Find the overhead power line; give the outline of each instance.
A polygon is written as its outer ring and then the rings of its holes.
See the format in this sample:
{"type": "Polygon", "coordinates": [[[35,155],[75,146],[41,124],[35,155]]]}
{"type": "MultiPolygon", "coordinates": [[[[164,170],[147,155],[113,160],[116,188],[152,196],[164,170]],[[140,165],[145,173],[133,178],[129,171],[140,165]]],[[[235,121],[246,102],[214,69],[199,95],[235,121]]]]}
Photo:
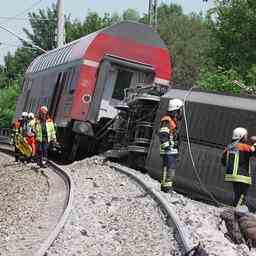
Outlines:
{"type": "Polygon", "coordinates": [[[5,20],[18,20],[18,21],[22,20],[27,21],[31,20],[35,20],[50,21],[55,21],[58,19],[50,19],[44,18],[46,19],[42,18],[22,18],[8,17],[1,17],[0,15],[0,19],[5,20]]]}
{"type": "Polygon", "coordinates": [[[37,48],[33,47],[32,47],[20,45],[11,44],[3,42],[0,42],[0,46],[3,46],[1,45],[6,46],[18,48],[35,49],[37,48]]]}
{"type": "Polygon", "coordinates": [[[37,1],[37,2],[33,4],[29,7],[23,11],[19,13],[12,17],[14,18],[18,17],[28,12],[33,9],[43,1],[44,0],[41,0],[37,1]]]}
{"type": "Polygon", "coordinates": [[[16,37],[23,42],[24,42],[31,45],[36,48],[45,53],[47,52],[47,51],[36,45],[32,42],[26,39],[25,39],[13,31],[6,27],[2,25],[0,25],[0,28],[6,31],[16,37]]]}
{"type": "MultiPolygon", "coordinates": [[[[21,12],[20,12],[10,18],[14,19],[32,10],[33,9],[43,1],[44,0],[40,0],[36,2],[21,12]]],[[[5,22],[5,26],[6,25],[9,23],[7,22],[5,22]]],[[[12,20],[10,19],[8,19],[8,21],[12,20]]]]}

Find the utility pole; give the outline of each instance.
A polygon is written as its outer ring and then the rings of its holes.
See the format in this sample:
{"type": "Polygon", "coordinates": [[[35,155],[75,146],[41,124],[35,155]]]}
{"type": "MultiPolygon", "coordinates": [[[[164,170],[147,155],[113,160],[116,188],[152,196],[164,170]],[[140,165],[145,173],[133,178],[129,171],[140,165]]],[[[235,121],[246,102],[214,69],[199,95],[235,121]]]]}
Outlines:
{"type": "Polygon", "coordinates": [[[148,24],[151,25],[152,25],[152,9],[153,5],[152,4],[152,0],[149,0],[149,4],[148,15],[148,24]]]}
{"type": "Polygon", "coordinates": [[[63,0],[58,0],[57,5],[58,22],[57,33],[57,47],[62,47],[64,45],[65,41],[65,26],[64,15],[64,11],[63,0]]]}
{"type": "Polygon", "coordinates": [[[152,26],[155,31],[157,31],[157,14],[158,0],[149,0],[149,4],[148,19],[149,24],[152,26]]]}
{"type": "Polygon", "coordinates": [[[153,11],[154,15],[153,26],[154,30],[157,31],[157,22],[158,24],[157,15],[158,1],[159,0],[154,0],[153,11]]]}

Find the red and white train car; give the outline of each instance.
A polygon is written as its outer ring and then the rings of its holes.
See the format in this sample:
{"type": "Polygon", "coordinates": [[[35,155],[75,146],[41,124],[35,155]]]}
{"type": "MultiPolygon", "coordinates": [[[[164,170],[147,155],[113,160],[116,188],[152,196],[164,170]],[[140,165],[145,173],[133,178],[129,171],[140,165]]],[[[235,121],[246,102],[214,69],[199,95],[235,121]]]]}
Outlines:
{"type": "MultiPolygon", "coordinates": [[[[88,35],[70,43],[61,48],[57,48],[39,56],[31,63],[26,72],[22,91],[17,103],[17,117],[24,111],[36,113],[40,105],[47,105],[51,115],[58,128],[58,134],[59,140],[64,147],[71,149],[74,155],[81,140],[81,137],[89,139],[94,137],[101,128],[118,113],[114,106],[124,98],[124,89],[134,87],[137,83],[158,84],[168,87],[172,72],[170,56],[167,47],[156,32],[150,27],[144,24],[129,22],[121,22],[88,35]]],[[[87,140],[87,149],[89,145],[87,140]]]]}

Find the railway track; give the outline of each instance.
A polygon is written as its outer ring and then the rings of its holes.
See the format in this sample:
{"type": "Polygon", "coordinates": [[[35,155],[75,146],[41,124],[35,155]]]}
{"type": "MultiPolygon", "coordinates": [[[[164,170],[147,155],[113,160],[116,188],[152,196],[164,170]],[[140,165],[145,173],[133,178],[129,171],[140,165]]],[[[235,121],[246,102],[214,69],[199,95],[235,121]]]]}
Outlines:
{"type": "MultiPolygon", "coordinates": [[[[164,215],[167,224],[173,231],[174,236],[179,245],[179,249],[182,253],[186,253],[192,248],[192,244],[188,238],[185,228],[180,224],[177,216],[166,199],[157,191],[146,184],[140,177],[126,169],[119,166],[118,167],[111,163],[109,166],[119,172],[126,175],[130,178],[136,181],[136,182],[158,205],[164,215]]],[[[73,183],[71,178],[69,174],[61,167],[57,165],[51,161],[49,161],[49,168],[63,180],[65,184],[66,194],[63,211],[58,221],[47,237],[41,245],[40,248],[34,255],[39,256],[45,255],[47,251],[58,236],[65,224],[71,211],[72,204],[74,191],[73,190],[73,183]]],[[[12,150],[8,144],[10,141],[6,135],[9,133],[5,131],[3,136],[1,129],[0,132],[0,147],[1,151],[7,154],[12,154],[12,150]]]]}
{"type": "MultiPolygon", "coordinates": [[[[65,224],[70,213],[72,207],[73,195],[73,183],[71,178],[69,174],[64,170],[56,164],[50,161],[49,160],[48,167],[52,173],[48,172],[48,175],[52,175],[52,180],[56,183],[51,185],[52,189],[52,200],[49,200],[51,205],[55,208],[55,204],[62,208],[52,212],[52,216],[53,220],[57,215],[58,217],[57,222],[52,223],[52,228],[49,233],[46,239],[42,242],[40,241],[39,249],[32,253],[32,255],[39,256],[44,256],[47,250],[58,236],[65,224]],[[57,198],[53,193],[58,193],[57,198]]],[[[9,155],[13,155],[13,150],[10,144],[10,140],[7,136],[3,136],[3,132],[0,132],[0,152],[9,155]]],[[[4,134],[8,134],[5,130],[4,134]]]]}

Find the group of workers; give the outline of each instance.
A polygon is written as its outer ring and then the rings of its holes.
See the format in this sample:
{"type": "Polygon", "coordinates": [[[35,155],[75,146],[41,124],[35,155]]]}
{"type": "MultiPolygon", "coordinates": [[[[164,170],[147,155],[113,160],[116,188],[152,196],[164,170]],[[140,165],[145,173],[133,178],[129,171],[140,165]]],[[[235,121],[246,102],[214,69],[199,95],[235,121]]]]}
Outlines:
{"type": "MultiPolygon", "coordinates": [[[[239,127],[233,130],[232,141],[225,149],[221,160],[226,170],[224,179],[228,182],[232,182],[234,191],[234,206],[245,204],[246,206],[246,197],[249,187],[252,183],[252,179],[250,159],[252,156],[256,156],[256,141],[250,141],[248,138],[248,133],[246,129],[241,127],[239,127]]],[[[168,110],[162,118],[160,122],[159,138],[160,140],[160,154],[162,157],[163,163],[161,183],[161,190],[165,192],[173,191],[172,190],[177,164],[179,141],[179,135],[177,129],[179,121],[182,119],[182,113],[183,101],[179,99],[173,99],[169,101],[168,110]]]]}
{"type": "Polygon", "coordinates": [[[34,113],[23,112],[20,118],[18,118],[14,124],[13,129],[13,138],[15,149],[15,161],[19,161],[21,160],[29,162],[35,162],[41,167],[46,167],[47,158],[48,152],[48,148],[50,143],[56,143],[56,133],[54,124],[52,120],[49,115],[49,112],[46,106],[41,106],[38,111],[36,118],[34,113]]]}

